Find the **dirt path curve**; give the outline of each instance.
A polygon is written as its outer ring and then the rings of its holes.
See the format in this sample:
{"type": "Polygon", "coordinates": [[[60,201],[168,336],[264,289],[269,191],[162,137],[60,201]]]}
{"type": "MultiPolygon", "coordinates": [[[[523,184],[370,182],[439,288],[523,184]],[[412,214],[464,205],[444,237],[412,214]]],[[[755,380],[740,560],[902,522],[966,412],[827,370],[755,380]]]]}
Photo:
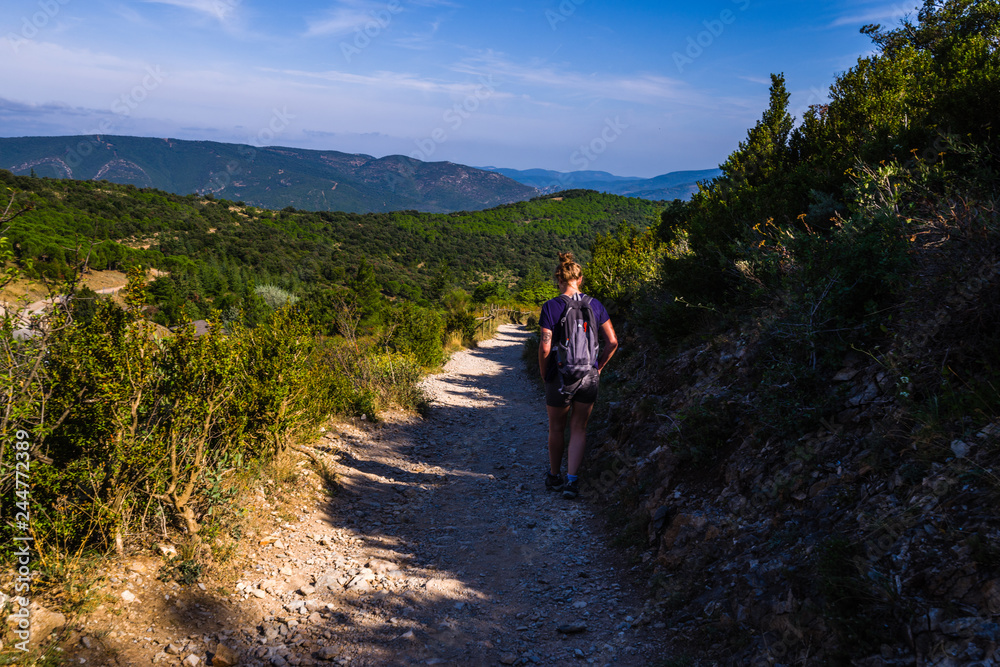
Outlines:
{"type": "Polygon", "coordinates": [[[293,500],[258,497],[274,523],[261,522],[245,568],[225,593],[162,583],[138,572],[153,569],[132,566],[114,580],[142,604],[122,605],[110,633],[96,618],[90,625],[123,664],[355,665],[654,665],[665,659],[658,639],[665,633],[643,614],[642,580],[609,547],[593,508],[580,499],[571,501],[544,490],[546,416],[540,392],[523,370],[521,351],[528,332],[509,324],[476,349],[457,352],[440,373],[423,381],[432,405],[427,418],[397,414],[376,425],[357,421],[334,426],[314,447],[338,481],[334,496],[304,460],[298,465],[300,491],[293,500]]]}

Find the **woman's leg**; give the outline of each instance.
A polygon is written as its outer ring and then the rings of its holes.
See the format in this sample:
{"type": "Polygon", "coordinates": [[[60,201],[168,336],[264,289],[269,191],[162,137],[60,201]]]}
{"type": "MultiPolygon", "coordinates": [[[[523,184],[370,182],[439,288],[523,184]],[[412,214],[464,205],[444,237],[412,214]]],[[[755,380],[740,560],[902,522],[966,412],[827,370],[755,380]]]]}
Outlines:
{"type": "MultiPolygon", "coordinates": [[[[583,460],[586,443],[586,429],[594,404],[589,404],[574,402],[570,424],[570,437],[568,457],[568,475],[576,475],[583,460]]],[[[551,426],[550,428],[550,459],[551,457],[551,426]]]]}
{"type": "Polygon", "coordinates": [[[569,407],[560,407],[546,406],[549,420],[548,443],[548,448],[550,464],[550,475],[561,475],[561,464],[563,455],[565,431],[569,407]]]}

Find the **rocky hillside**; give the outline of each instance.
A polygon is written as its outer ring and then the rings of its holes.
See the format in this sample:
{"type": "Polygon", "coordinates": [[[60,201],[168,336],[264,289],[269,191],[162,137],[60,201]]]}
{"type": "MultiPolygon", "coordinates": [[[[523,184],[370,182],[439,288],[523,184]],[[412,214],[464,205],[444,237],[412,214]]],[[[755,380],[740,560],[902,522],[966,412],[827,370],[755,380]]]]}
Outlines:
{"type": "Polygon", "coordinates": [[[945,213],[912,224],[911,269],[894,305],[882,312],[882,336],[868,348],[849,341],[839,353],[840,362],[808,385],[809,332],[782,329],[793,303],[787,300],[661,357],[627,326],[624,349],[633,348],[611,376],[616,393],[605,413],[590,467],[591,485],[616,500],[609,511],[636,560],[650,565],[650,590],[677,646],[686,648],[696,664],[763,664],[945,665],[992,664],[1000,637],[1000,520],[994,508],[1000,495],[1000,387],[994,382],[1000,329],[1000,235],[995,204],[952,204],[945,213]],[[806,354],[784,355],[791,346],[806,354]]]}
{"type": "Polygon", "coordinates": [[[108,181],[182,194],[208,194],[273,210],[289,207],[317,211],[378,212],[409,210],[432,212],[478,210],[536,197],[538,191],[499,174],[446,162],[429,163],[398,155],[380,158],[364,155],[281,147],[260,147],[212,142],[102,135],[92,136],[0,138],[0,167],[19,175],[37,174],[42,177],[108,181]]]}

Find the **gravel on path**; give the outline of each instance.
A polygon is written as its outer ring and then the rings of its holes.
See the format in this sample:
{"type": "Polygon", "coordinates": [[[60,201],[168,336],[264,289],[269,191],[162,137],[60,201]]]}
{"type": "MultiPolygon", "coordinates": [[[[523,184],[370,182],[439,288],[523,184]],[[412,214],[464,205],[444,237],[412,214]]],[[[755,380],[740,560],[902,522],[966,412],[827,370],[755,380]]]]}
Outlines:
{"type": "MultiPolygon", "coordinates": [[[[654,665],[664,661],[665,630],[645,613],[644,580],[621,561],[593,507],[585,499],[567,500],[544,489],[547,419],[541,390],[525,371],[520,352],[529,334],[522,326],[504,325],[493,339],[454,354],[441,373],[422,381],[431,408],[425,417],[397,413],[376,424],[357,421],[333,425],[313,447],[338,482],[334,495],[304,460],[298,469],[309,484],[290,517],[288,506],[274,509],[275,524],[259,526],[259,539],[232,588],[224,592],[163,584],[130,569],[115,580],[130,597],[158,601],[143,608],[124,601],[111,633],[95,618],[79,638],[79,657],[98,635],[118,664],[373,665],[654,665]],[[165,619],[163,606],[181,603],[187,607],[165,619]],[[204,596],[189,605],[191,594],[204,596]]],[[[270,509],[265,493],[258,500],[270,509]]]]}

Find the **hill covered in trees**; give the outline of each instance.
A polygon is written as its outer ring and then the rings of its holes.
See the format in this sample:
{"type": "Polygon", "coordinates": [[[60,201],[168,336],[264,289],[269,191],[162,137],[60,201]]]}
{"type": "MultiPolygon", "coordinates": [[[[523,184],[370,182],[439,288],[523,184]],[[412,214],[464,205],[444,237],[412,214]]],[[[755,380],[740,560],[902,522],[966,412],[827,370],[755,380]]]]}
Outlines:
{"type": "Polygon", "coordinates": [[[636,563],[648,562],[654,599],[647,610],[675,640],[676,664],[989,665],[999,659],[1000,519],[994,509],[1000,499],[1000,195],[1000,2],[978,0],[927,0],[917,14],[896,27],[865,26],[876,50],[836,77],[826,104],[814,106],[798,121],[789,115],[785,77],[773,74],[769,107],[722,167],[722,174],[687,202],[667,207],[656,230],[620,233],[598,239],[588,271],[604,276],[596,295],[619,304],[619,319],[629,319],[621,354],[605,372],[588,485],[609,511],[636,563]]]}
{"type": "Polygon", "coordinates": [[[272,146],[264,147],[226,143],[104,135],[82,136],[0,138],[0,167],[16,174],[82,180],[103,180],[145,188],[155,188],[179,194],[211,194],[265,208],[278,209],[289,206],[309,210],[368,212],[411,209],[432,212],[475,210],[528,199],[539,191],[495,173],[446,162],[424,162],[400,155],[377,158],[365,155],[272,146]]]}
{"type": "Polygon", "coordinates": [[[371,271],[380,293],[429,305],[455,286],[471,292],[481,283],[494,281],[502,294],[544,281],[557,251],[571,251],[586,259],[592,240],[624,223],[645,228],[656,219],[661,206],[648,201],[586,191],[572,191],[482,211],[436,214],[411,211],[363,214],[303,211],[290,208],[272,211],[212,197],[184,196],[112,183],[24,177],[0,171],[0,182],[16,192],[16,205],[31,207],[10,224],[7,235],[21,264],[31,263],[29,273],[54,279],[67,276],[85,258],[90,269],[125,269],[138,262],[170,273],[157,282],[155,293],[169,294],[170,312],[160,322],[172,326],[183,312],[193,319],[206,316],[213,307],[224,310],[242,305],[257,284],[271,284],[294,294],[352,284],[362,266],[371,271]]]}

